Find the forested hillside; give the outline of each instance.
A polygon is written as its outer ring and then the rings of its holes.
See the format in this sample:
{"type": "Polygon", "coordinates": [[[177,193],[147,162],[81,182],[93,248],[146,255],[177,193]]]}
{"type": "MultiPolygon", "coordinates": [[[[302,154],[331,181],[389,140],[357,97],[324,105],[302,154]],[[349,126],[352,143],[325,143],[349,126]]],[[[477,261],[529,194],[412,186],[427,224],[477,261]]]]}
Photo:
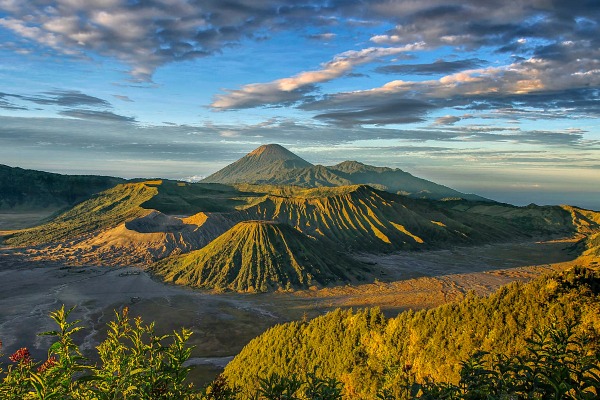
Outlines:
{"type": "Polygon", "coordinates": [[[460,361],[468,359],[475,351],[482,350],[496,354],[515,355],[525,353],[527,338],[532,337],[534,330],[555,322],[560,326],[576,320],[580,332],[585,331],[595,340],[588,344],[597,346],[600,329],[600,273],[577,269],[568,273],[541,278],[527,284],[517,282],[504,287],[490,297],[480,298],[470,294],[461,302],[418,312],[405,312],[392,319],[386,319],[378,309],[370,309],[358,311],[338,310],[308,322],[294,322],[274,327],[249,343],[226,368],[225,375],[231,384],[251,389],[257,386],[256,376],[304,374],[318,366],[326,376],[334,377],[342,382],[345,399],[376,399],[376,393],[386,390],[394,396],[400,396],[399,390],[409,374],[418,381],[428,378],[438,381],[459,382],[460,361]]]}

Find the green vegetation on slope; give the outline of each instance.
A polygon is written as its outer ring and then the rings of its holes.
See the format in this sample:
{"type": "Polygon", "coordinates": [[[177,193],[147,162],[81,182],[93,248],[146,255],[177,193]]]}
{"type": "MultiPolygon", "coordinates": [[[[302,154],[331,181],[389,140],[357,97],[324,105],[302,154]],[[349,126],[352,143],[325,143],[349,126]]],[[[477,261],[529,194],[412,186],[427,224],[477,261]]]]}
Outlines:
{"type": "MultiPolygon", "coordinates": [[[[330,188],[318,188],[294,193],[293,197],[271,195],[240,212],[240,219],[251,219],[272,220],[290,224],[307,235],[318,238],[349,251],[355,250],[372,252],[377,251],[406,250],[444,247],[453,244],[467,245],[502,240],[510,240],[535,234],[527,231],[520,220],[514,221],[499,216],[468,212],[453,209],[442,202],[412,199],[382,191],[363,185],[330,188]]],[[[572,232],[569,214],[561,210],[565,217],[565,226],[547,228],[553,233],[572,232]]],[[[476,203],[484,207],[486,203],[476,203]]]]}
{"type": "Polygon", "coordinates": [[[326,248],[315,240],[307,237],[288,225],[264,221],[248,221],[239,223],[202,249],[180,256],[171,257],[156,264],[152,269],[167,281],[197,287],[241,291],[265,291],[275,289],[305,288],[315,284],[325,285],[332,281],[349,280],[353,271],[350,262],[343,256],[326,248]]]}
{"type": "Polygon", "coordinates": [[[504,287],[490,297],[480,298],[470,294],[461,302],[418,312],[407,311],[387,321],[378,309],[369,309],[356,312],[338,310],[306,323],[294,322],[274,327],[248,344],[225,369],[225,375],[231,384],[251,389],[257,387],[256,376],[267,376],[274,373],[285,376],[312,370],[318,366],[344,384],[344,397],[348,399],[374,399],[378,391],[389,390],[394,396],[401,397],[396,391],[406,382],[408,369],[418,382],[428,377],[438,381],[459,382],[460,361],[468,359],[477,349],[510,356],[525,353],[526,338],[532,337],[535,329],[547,326],[554,322],[563,327],[568,321],[578,321],[579,329],[598,339],[600,332],[600,273],[576,269],[566,273],[541,278],[526,284],[516,282],[504,287]]]}
{"type": "MultiPolygon", "coordinates": [[[[191,348],[187,343],[192,333],[185,329],[161,336],[156,335],[153,323],[145,325],[139,316],[131,323],[127,307],[116,313],[116,319],[107,324],[107,337],[96,349],[96,362],[92,364],[84,357],[75,339],[76,333],[83,328],[67,319],[72,309],[67,311],[64,307],[49,314],[58,326],[57,330],[40,334],[53,337],[57,340],[49,347],[47,359],[43,362],[34,360],[26,346],[22,347],[8,357],[10,363],[6,370],[0,362],[0,398],[8,400],[39,399],[119,399],[142,400],[150,399],[207,400],[342,400],[343,384],[337,379],[328,377],[329,371],[317,368],[300,374],[282,375],[275,373],[255,377],[255,384],[251,387],[232,386],[223,375],[218,376],[211,384],[200,390],[187,383],[189,371],[194,367],[185,366],[191,354],[191,348]]],[[[577,323],[567,321],[562,328],[555,323],[534,331],[533,336],[525,339],[528,345],[524,356],[508,357],[501,353],[477,352],[460,364],[460,382],[456,384],[428,379],[422,382],[416,381],[410,364],[401,369],[405,376],[396,386],[378,389],[376,398],[382,400],[417,398],[421,399],[488,400],[525,399],[562,399],[585,400],[596,399],[600,393],[600,350],[595,332],[576,332],[577,323]]],[[[353,392],[351,399],[361,398],[353,392]]],[[[0,343],[0,358],[4,354],[0,343]]]]}
{"type": "Polygon", "coordinates": [[[223,212],[232,211],[237,207],[241,207],[252,201],[258,195],[255,193],[247,193],[239,190],[232,186],[220,184],[194,183],[190,183],[164,180],[157,187],[158,191],[156,195],[141,205],[143,208],[154,209],[166,214],[177,215],[184,215],[188,216],[200,212],[223,212]]]}
{"type": "Polygon", "coordinates": [[[0,165],[0,210],[13,209],[17,210],[56,209],[67,207],[86,199],[94,194],[110,188],[126,181],[123,179],[103,176],[65,175],[11,167],[4,165],[0,165]]]}
{"type": "Polygon", "coordinates": [[[32,245],[74,239],[103,229],[115,227],[122,223],[147,214],[151,211],[144,209],[140,206],[157,194],[156,182],[144,182],[120,184],[111,189],[102,192],[79,204],[47,223],[36,227],[18,231],[5,237],[5,243],[12,245],[32,245]]]}

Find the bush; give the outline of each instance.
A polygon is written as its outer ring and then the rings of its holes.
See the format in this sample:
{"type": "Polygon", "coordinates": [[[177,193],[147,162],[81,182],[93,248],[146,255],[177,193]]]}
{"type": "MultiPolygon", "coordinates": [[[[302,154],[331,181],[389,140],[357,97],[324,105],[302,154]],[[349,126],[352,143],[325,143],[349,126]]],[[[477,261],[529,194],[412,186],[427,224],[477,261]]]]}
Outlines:
{"type": "MultiPolygon", "coordinates": [[[[115,319],[108,323],[108,336],[97,348],[99,362],[93,365],[83,356],[72,336],[80,330],[79,321],[67,322],[68,317],[73,309],[65,310],[64,306],[50,315],[59,329],[40,334],[57,338],[48,350],[48,358],[41,363],[33,360],[27,348],[21,348],[8,357],[11,363],[4,371],[0,364],[0,398],[9,400],[38,399],[126,400],[148,399],[247,400],[341,400],[343,387],[339,380],[319,375],[317,367],[311,373],[283,375],[272,373],[264,377],[257,377],[258,387],[254,389],[231,386],[222,374],[201,391],[185,381],[191,368],[183,365],[190,356],[192,348],[186,344],[192,333],[186,329],[167,335],[156,335],[153,323],[145,325],[140,318],[129,319],[127,307],[116,313],[115,319]]],[[[525,355],[512,357],[480,351],[475,352],[468,360],[461,363],[459,384],[437,382],[429,378],[417,382],[416,373],[410,365],[404,366],[399,386],[380,390],[376,397],[381,400],[393,400],[401,398],[473,400],[528,399],[598,399],[600,394],[600,356],[598,340],[593,331],[584,333],[571,321],[535,330],[531,339],[526,339],[527,349],[525,355]]]]}
{"type": "Polygon", "coordinates": [[[153,323],[147,325],[138,317],[131,320],[126,306],[121,312],[115,312],[115,319],[108,323],[108,336],[97,348],[99,362],[95,365],[83,356],[72,335],[81,330],[78,321],[68,322],[68,318],[73,309],[65,310],[65,306],[49,315],[57,325],[59,329],[39,334],[55,337],[56,341],[49,347],[47,359],[42,362],[33,360],[27,348],[21,348],[9,357],[11,363],[5,371],[0,364],[0,399],[6,400],[51,399],[87,399],[107,400],[125,399],[129,400],[146,399],[158,400],[165,399],[231,400],[243,398],[268,400],[299,399],[324,400],[341,400],[341,389],[338,381],[317,376],[316,370],[302,378],[294,376],[289,378],[274,374],[260,380],[260,389],[249,394],[230,386],[223,376],[217,377],[213,383],[201,390],[185,382],[191,368],[183,365],[190,356],[192,348],[186,344],[192,333],[186,329],[166,335],[156,335],[153,323]]]}
{"type": "Polygon", "coordinates": [[[458,385],[443,383],[427,382],[416,386],[419,399],[490,399],[597,399],[600,395],[600,352],[589,344],[593,341],[586,335],[574,335],[575,323],[567,323],[565,329],[560,329],[555,325],[534,331],[533,338],[527,340],[527,355],[510,358],[503,355],[492,355],[486,352],[477,352],[468,360],[461,364],[461,378],[458,385]]]}

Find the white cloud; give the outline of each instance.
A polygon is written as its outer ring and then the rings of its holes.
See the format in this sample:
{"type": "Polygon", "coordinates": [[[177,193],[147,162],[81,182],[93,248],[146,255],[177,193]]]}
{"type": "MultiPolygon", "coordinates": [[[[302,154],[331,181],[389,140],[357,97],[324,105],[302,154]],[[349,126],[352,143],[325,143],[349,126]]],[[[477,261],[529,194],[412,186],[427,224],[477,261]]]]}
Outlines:
{"type": "Polygon", "coordinates": [[[217,95],[211,106],[215,109],[230,109],[247,108],[300,100],[308,88],[312,90],[312,85],[329,81],[341,77],[354,69],[357,65],[373,62],[384,57],[425,49],[424,43],[415,43],[399,47],[372,47],[356,51],[354,50],[344,52],[337,55],[331,60],[323,64],[320,70],[302,72],[292,77],[279,79],[268,83],[256,83],[245,85],[241,89],[231,90],[224,94],[217,95]]]}

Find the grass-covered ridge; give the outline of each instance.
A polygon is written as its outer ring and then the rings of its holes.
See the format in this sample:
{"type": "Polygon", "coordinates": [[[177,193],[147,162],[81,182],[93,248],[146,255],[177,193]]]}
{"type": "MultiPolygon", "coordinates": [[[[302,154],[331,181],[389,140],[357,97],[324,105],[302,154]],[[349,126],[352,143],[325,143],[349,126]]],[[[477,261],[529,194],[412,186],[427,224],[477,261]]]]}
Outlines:
{"type": "Polygon", "coordinates": [[[47,223],[36,227],[15,232],[5,238],[5,242],[10,245],[32,245],[76,238],[82,235],[90,234],[96,231],[114,227],[126,221],[146,215],[151,211],[140,206],[157,194],[157,190],[154,181],[144,182],[120,184],[111,189],[102,192],[79,204],[47,223]]]}
{"type": "Polygon", "coordinates": [[[250,342],[226,368],[225,375],[232,384],[252,388],[256,386],[256,376],[265,376],[275,373],[286,376],[311,370],[318,365],[332,377],[343,382],[345,399],[374,399],[377,392],[386,389],[394,391],[406,380],[408,370],[419,382],[428,377],[436,381],[458,382],[461,362],[478,350],[507,355],[524,354],[526,345],[525,339],[532,336],[536,328],[550,325],[553,321],[561,325],[570,320],[579,321],[579,330],[588,332],[597,340],[600,334],[600,273],[576,269],[566,273],[541,278],[527,284],[514,283],[500,289],[497,293],[485,298],[470,295],[463,301],[429,310],[402,313],[395,318],[386,319],[377,308],[359,311],[339,310],[305,323],[295,322],[277,326],[250,342]]]}
{"type": "Polygon", "coordinates": [[[297,190],[290,194],[266,196],[240,212],[240,219],[254,219],[271,220],[288,223],[304,233],[350,251],[385,251],[423,249],[511,240],[543,234],[571,234],[575,232],[569,213],[559,208],[539,208],[534,210],[499,204],[464,202],[444,202],[414,199],[378,190],[366,185],[353,185],[344,187],[297,190]]]}
{"type": "Polygon", "coordinates": [[[152,269],[167,281],[190,286],[223,290],[259,292],[278,289],[307,288],[312,285],[325,285],[331,282],[348,281],[356,272],[349,261],[344,256],[331,251],[314,239],[308,237],[286,224],[267,221],[247,221],[239,223],[203,248],[184,255],[171,257],[156,264],[152,269]]]}

